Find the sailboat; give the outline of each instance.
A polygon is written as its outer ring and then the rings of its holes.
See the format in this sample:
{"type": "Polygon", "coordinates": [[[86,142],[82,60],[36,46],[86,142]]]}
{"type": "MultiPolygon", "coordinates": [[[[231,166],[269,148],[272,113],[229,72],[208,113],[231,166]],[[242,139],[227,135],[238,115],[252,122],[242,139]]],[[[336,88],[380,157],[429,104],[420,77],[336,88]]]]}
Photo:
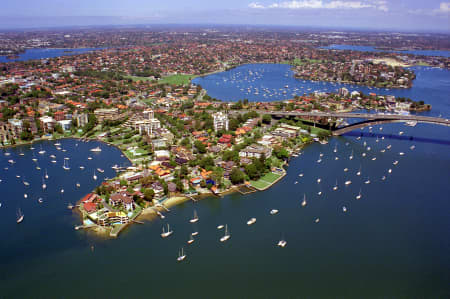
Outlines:
{"type": "Polygon", "coordinates": [[[318,178],[317,181],[317,183],[320,183],[321,182],[321,178],[318,178]]]}
{"type": "Polygon", "coordinates": [[[24,215],[20,209],[19,207],[17,214],[17,218],[16,222],[19,223],[21,223],[23,221],[24,217],[24,215]]]}
{"type": "Polygon", "coordinates": [[[225,226],[225,232],[224,236],[220,238],[220,242],[224,242],[228,240],[231,236],[228,232],[227,223],[225,226]]]}
{"type": "Polygon", "coordinates": [[[42,149],[42,144],[41,147],[40,145],[41,149],[38,153],[42,155],[43,153],[44,155],[46,151],[42,149]]]}
{"type": "Polygon", "coordinates": [[[163,226],[163,232],[161,233],[161,237],[164,238],[165,238],[169,236],[174,232],[170,230],[170,226],[168,223],[167,227],[167,231],[166,232],[163,226]]]}
{"type": "Polygon", "coordinates": [[[342,208],[343,212],[347,212],[347,210],[346,206],[343,206],[342,208]]]}
{"type": "Polygon", "coordinates": [[[415,148],[415,145],[413,145],[409,148],[412,150],[416,149],[415,148]]]}
{"type": "Polygon", "coordinates": [[[194,217],[188,221],[190,221],[190,223],[195,223],[199,220],[196,210],[194,210],[194,217]]]}
{"type": "Polygon", "coordinates": [[[348,170],[348,168],[344,168],[344,172],[347,172],[348,170]]]}
{"type": "Polygon", "coordinates": [[[46,183],[45,182],[44,178],[42,178],[42,183],[43,181],[42,188],[44,191],[47,187],[46,183]]]}
{"type": "Polygon", "coordinates": [[[306,194],[304,194],[304,197],[302,203],[301,202],[302,207],[306,206],[307,202],[306,201],[306,194]]]}
{"type": "Polygon", "coordinates": [[[39,203],[43,203],[43,199],[41,198],[39,198],[38,201],[39,203]]]}
{"type": "Polygon", "coordinates": [[[196,231],[190,234],[193,236],[195,236],[199,234],[198,231],[196,231]]]}
{"type": "Polygon", "coordinates": [[[76,183],[76,187],[79,188],[80,187],[80,183],[76,183]]]}
{"type": "Polygon", "coordinates": [[[339,156],[338,158],[336,155],[335,160],[339,160],[339,156]]]}
{"type": "Polygon", "coordinates": [[[370,184],[370,181],[369,176],[365,182],[365,184],[370,184]]]}
{"type": "Polygon", "coordinates": [[[336,144],[334,149],[333,152],[336,153],[337,153],[337,144],[336,144]]]}
{"type": "Polygon", "coordinates": [[[336,183],[334,187],[333,188],[333,189],[335,192],[338,188],[337,181],[336,179],[336,183]]]}
{"type": "Polygon", "coordinates": [[[66,160],[64,160],[63,167],[64,170],[70,170],[70,166],[69,168],[67,164],[66,166],[66,160]]]}
{"type": "Polygon", "coordinates": [[[181,262],[182,261],[186,258],[186,255],[184,253],[183,248],[181,248],[181,252],[179,252],[179,257],[178,255],[177,261],[181,262]]]}
{"type": "Polygon", "coordinates": [[[345,185],[347,186],[351,184],[352,183],[351,180],[347,180],[346,182],[345,180],[345,185]]]}
{"type": "Polygon", "coordinates": [[[223,225],[219,225],[218,224],[217,229],[221,229],[225,226],[223,225]]]}
{"type": "Polygon", "coordinates": [[[47,171],[47,169],[45,169],[45,179],[48,179],[49,177],[47,171]]]}
{"type": "Polygon", "coordinates": [[[393,163],[393,165],[397,165],[398,164],[398,160],[395,160],[393,163]]]}
{"type": "Polygon", "coordinates": [[[194,241],[194,237],[193,239],[192,234],[190,234],[189,240],[187,242],[188,244],[192,244],[194,241]]]}
{"type": "Polygon", "coordinates": [[[95,169],[94,172],[93,179],[96,180],[97,180],[97,177],[95,173],[95,169]]]}
{"type": "Polygon", "coordinates": [[[355,174],[358,176],[362,175],[361,174],[361,164],[360,167],[357,173],[355,174]]]}
{"type": "Polygon", "coordinates": [[[388,169],[388,172],[389,174],[392,173],[392,169],[388,169]]]}
{"type": "Polygon", "coordinates": [[[361,194],[361,188],[359,192],[359,193],[356,197],[357,201],[358,200],[360,199],[362,195],[361,194]]]}
{"type": "Polygon", "coordinates": [[[25,155],[22,150],[21,148],[20,151],[19,156],[24,156],[25,155]]]}

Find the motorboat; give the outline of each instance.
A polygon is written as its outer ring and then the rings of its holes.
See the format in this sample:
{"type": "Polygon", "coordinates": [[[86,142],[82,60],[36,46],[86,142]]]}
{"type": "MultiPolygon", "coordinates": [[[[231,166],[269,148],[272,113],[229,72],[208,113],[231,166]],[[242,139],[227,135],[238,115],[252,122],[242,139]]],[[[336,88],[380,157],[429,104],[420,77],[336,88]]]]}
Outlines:
{"type": "Polygon", "coordinates": [[[276,209],[272,209],[270,212],[271,215],[274,215],[278,213],[279,211],[276,209]]]}

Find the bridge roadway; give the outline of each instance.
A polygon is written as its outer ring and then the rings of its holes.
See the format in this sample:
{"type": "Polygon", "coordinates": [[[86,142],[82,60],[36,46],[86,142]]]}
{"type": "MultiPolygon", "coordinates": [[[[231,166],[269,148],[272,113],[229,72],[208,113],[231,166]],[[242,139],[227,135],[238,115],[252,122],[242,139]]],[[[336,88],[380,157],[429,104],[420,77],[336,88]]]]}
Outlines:
{"type": "Polygon", "coordinates": [[[357,118],[371,120],[375,121],[378,120],[408,121],[413,121],[431,123],[446,125],[450,126],[450,120],[442,118],[436,117],[432,117],[416,115],[387,114],[381,114],[359,113],[335,112],[318,112],[282,111],[274,111],[256,110],[254,111],[260,114],[265,114],[285,116],[297,116],[320,117],[350,118],[357,118]]]}
{"type": "MultiPolygon", "coordinates": [[[[373,125],[397,122],[404,122],[413,121],[433,124],[450,126],[450,120],[438,117],[432,117],[416,115],[387,114],[383,113],[376,114],[364,113],[334,112],[321,112],[281,111],[276,111],[256,110],[254,111],[260,114],[269,114],[275,116],[296,116],[338,118],[355,118],[363,119],[365,120],[342,127],[336,128],[332,130],[333,135],[340,135],[353,130],[373,125]]],[[[241,110],[237,111],[231,111],[231,113],[242,113],[249,112],[246,110],[241,110]]]]}

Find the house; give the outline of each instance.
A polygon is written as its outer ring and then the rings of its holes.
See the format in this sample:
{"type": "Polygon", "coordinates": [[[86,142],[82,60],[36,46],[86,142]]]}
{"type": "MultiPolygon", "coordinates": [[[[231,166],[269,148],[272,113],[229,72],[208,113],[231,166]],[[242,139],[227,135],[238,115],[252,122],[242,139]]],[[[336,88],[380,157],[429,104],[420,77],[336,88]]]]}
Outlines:
{"type": "Polygon", "coordinates": [[[269,158],[271,156],[272,152],[272,148],[268,147],[258,144],[253,144],[248,146],[244,149],[239,152],[239,156],[243,158],[259,158],[264,155],[266,157],[264,158],[269,158]]]}
{"type": "Polygon", "coordinates": [[[59,122],[58,120],[58,125],[59,123],[64,131],[68,131],[70,130],[72,125],[72,121],[70,120],[60,120],[59,122]]]}
{"type": "Polygon", "coordinates": [[[80,127],[84,127],[88,122],[88,114],[86,113],[82,113],[84,114],[77,114],[75,118],[76,120],[77,126],[80,127]]]}
{"type": "Polygon", "coordinates": [[[229,121],[228,118],[227,114],[226,114],[222,112],[218,112],[213,114],[213,119],[214,129],[216,132],[222,130],[228,130],[229,121]]]}
{"type": "Polygon", "coordinates": [[[51,117],[47,116],[44,116],[39,119],[40,121],[41,127],[45,133],[48,133],[53,131],[54,129],[55,124],[56,124],[55,120],[51,117]]]}
{"type": "Polygon", "coordinates": [[[110,196],[110,204],[114,207],[120,205],[121,203],[126,210],[130,211],[134,210],[134,201],[132,195],[127,192],[118,192],[120,193],[115,193],[110,196]]]}
{"type": "Polygon", "coordinates": [[[157,182],[153,182],[155,183],[152,183],[151,187],[154,191],[154,194],[155,198],[159,198],[163,196],[164,194],[164,188],[161,183],[157,182]]]}
{"type": "Polygon", "coordinates": [[[83,205],[84,210],[89,214],[93,213],[95,212],[97,208],[97,204],[93,202],[85,202],[83,205]]]}
{"type": "Polygon", "coordinates": [[[121,212],[110,212],[106,211],[98,217],[98,224],[102,226],[107,226],[117,224],[124,224],[129,223],[129,218],[125,213],[121,212]]]}

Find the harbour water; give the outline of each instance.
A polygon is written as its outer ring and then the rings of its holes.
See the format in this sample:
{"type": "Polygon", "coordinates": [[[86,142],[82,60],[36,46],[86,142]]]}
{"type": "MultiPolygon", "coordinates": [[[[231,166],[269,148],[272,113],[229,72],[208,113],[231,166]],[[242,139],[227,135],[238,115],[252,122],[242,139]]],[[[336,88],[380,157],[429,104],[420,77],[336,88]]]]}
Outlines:
{"type": "Polygon", "coordinates": [[[397,51],[377,49],[375,47],[369,46],[362,46],[348,45],[336,44],[327,47],[323,47],[324,49],[341,50],[363,51],[364,52],[386,52],[391,53],[408,54],[428,56],[437,56],[450,57],[450,51],[440,50],[413,50],[397,51]]]}
{"type": "MultiPolygon", "coordinates": [[[[450,171],[449,128],[424,124],[411,127],[398,123],[373,127],[371,132],[384,135],[357,139],[361,131],[370,134],[369,129],[354,132],[355,136],[332,137],[328,145],[313,144],[306,147],[300,156],[290,161],[287,176],[267,191],[245,195],[233,194],[220,198],[214,197],[173,207],[164,220],[158,219],[128,228],[116,239],[104,239],[85,231],[72,229],[81,220],[66,208],[67,201],[76,201],[101,181],[92,181],[92,169],[99,167],[105,169],[104,176],[113,177],[111,165],[126,163],[115,148],[102,145],[102,152],[91,161],[87,160],[90,148],[97,146],[95,142],[77,144],[73,139],[60,141],[67,152],[63,154],[56,151],[50,142],[42,144],[47,156],[54,150],[58,158],[58,166],[52,167],[50,160],[35,154],[43,171],[47,167],[49,175],[49,189],[41,205],[35,199],[41,196],[41,175],[30,158],[31,152],[22,146],[25,157],[17,156],[22,148],[4,150],[0,157],[0,187],[2,206],[0,210],[0,291],[0,298],[95,297],[121,298],[134,297],[287,298],[314,298],[318,297],[373,298],[385,297],[402,298],[420,297],[437,298],[450,296],[450,258],[449,177],[450,171]],[[216,227],[227,223],[232,236],[226,243],[219,242],[224,232],[216,227]],[[173,235],[163,240],[160,236],[162,227],[168,223],[174,229],[173,235]],[[24,211],[25,221],[19,225],[14,222],[17,207],[24,211]],[[61,166],[63,156],[71,157],[69,173],[65,173],[61,166]],[[188,258],[182,263],[176,262],[177,254],[183,246],[188,258]],[[199,231],[193,244],[188,245],[189,233],[199,231]],[[26,188],[16,174],[24,175],[31,185],[26,188]],[[200,220],[194,224],[189,223],[196,209],[200,220]],[[288,242],[285,248],[275,246],[282,237],[288,242]],[[258,220],[250,227],[246,223],[252,216],[258,220]],[[270,215],[270,209],[279,209],[279,214],[270,215]],[[7,159],[18,161],[11,168],[7,159]],[[317,164],[319,153],[323,153],[322,162],[317,164]],[[75,187],[75,181],[82,183],[79,191],[75,187]],[[80,164],[87,166],[84,171],[77,169],[80,164]],[[305,194],[307,206],[300,205],[305,194]],[[59,191],[62,186],[65,190],[63,197],[59,191]],[[30,196],[26,199],[22,198],[25,191],[30,196]],[[338,190],[332,190],[337,180],[338,190]],[[406,140],[395,138],[401,134],[406,140]],[[8,158],[4,152],[12,152],[8,158]]],[[[413,88],[399,93],[416,92],[426,102],[433,105],[432,115],[450,116],[449,81],[448,71],[422,68],[413,88]]],[[[278,79],[278,88],[284,88],[286,78],[282,69],[280,78],[268,71],[261,78],[261,84],[268,85],[278,79]]],[[[228,100],[229,88],[223,87],[208,90],[208,94],[228,100]]],[[[272,65],[275,72],[285,66],[272,65]]],[[[252,72],[266,66],[254,65],[252,72]]],[[[215,82],[224,82],[219,75],[215,82]]]]}
{"type": "Polygon", "coordinates": [[[0,63],[4,62],[25,61],[31,60],[53,58],[63,56],[69,56],[87,53],[92,51],[104,49],[105,48],[75,48],[71,49],[61,48],[36,48],[32,49],[26,49],[24,53],[19,53],[18,58],[10,59],[5,56],[0,56],[0,63]]]}

